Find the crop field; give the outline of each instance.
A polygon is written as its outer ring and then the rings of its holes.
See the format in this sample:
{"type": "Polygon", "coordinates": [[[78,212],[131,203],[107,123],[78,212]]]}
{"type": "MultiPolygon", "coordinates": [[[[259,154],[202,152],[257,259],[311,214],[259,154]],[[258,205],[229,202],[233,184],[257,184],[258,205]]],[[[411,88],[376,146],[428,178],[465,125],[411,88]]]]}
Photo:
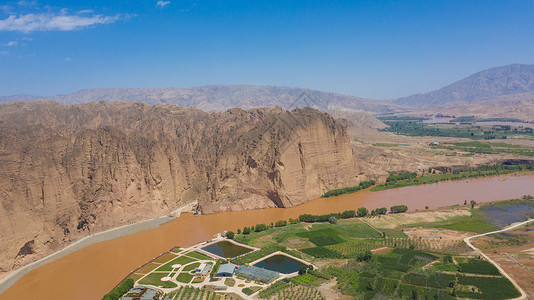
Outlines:
{"type": "Polygon", "coordinates": [[[295,276],[297,277],[292,277],[290,280],[293,284],[298,285],[306,284],[309,285],[314,285],[314,283],[317,279],[317,277],[316,277],[311,274],[306,273],[306,274],[295,276]]]}
{"type": "Polygon", "coordinates": [[[483,260],[475,259],[470,259],[466,262],[462,263],[459,264],[459,271],[463,273],[479,274],[484,275],[494,275],[499,276],[501,275],[499,271],[494,265],[489,262],[483,260]]]}
{"type": "Polygon", "coordinates": [[[189,286],[184,286],[186,287],[181,287],[174,292],[171,293],[167,299],[178,300],[235,300],[240,299],[224,293],[219,293],[189,286]]]}
{"type": "Polygon", "coordinates": [[[442,289],[446,289],[455,285],[456,281],[456,276],[452,274],[442,273],[434,272],[436,273],[424,274],[420,274],[410,273],[405,275],[402,280],[403,283],[414,285],[430,287],[442,289]]]}
{"type": "Polygon", "coordinates": [[[444,149],[454,151],[470,153],[487,154],[499,154],[503,153],[508,154],[512,154],[522,156],[534,156],[534,149],[527,147],[518,145],[503,143],[475,142],[463,142],[459,143],[449,143],[437,145],[432,145],[432,149],[444,149]]]}
{"type": "Polygon", "coordinates": [[[261,298],[268,298],[274,295],[278,294],[284,290],[290,288],[290,284],[282,281],[277,281],[265,289],[259,292],[258,296],[261,298]]]}
{"type": "Polygon", "coordinates": [[[231,260],[232,263],[239,264],[243,264],[252,262],[277,251],[281,251],[289,254],[296,257],[301,258],[301,253],[294,250],[290,250],[285,247],[281,245],[276,244],[272,244],[264,247],[257,251],[250,252],[241,256],[235,258],[231,260]]]}
{"type": "Polygon", "coordinates": [[[332,228],[325,228],[323,229],[313,230],[297,233],[296,235],[300,237],[307,238],[314,244],[317,246],[326,246],[335,244],[346,241],[340,237],[338,232],[332,228]]]}
{"type": "Polygon", "coordinates": [[[493,278],[495,277],[483,277],[458,275],[458,281],[464,288],[456,292],[457,296],[466,298],[487,299],[505,299],[514,298],[520,295],[520,294],[510,281],[503,277],[493,278]]]}
{"type": "Polygon", "coordinates": [[[385,131],[392,132],[399,135],[414,136],[428,136],[451,137],[469,138],[475,140],[505,139],[510,136],[522,135],[525,136],[533,136],[533,132],[531,128],[514,127],[498,125],[473,125],[469,123],[463,124],[456,124],[452,123],[448,124],[437,124],[421,123],[422,120],[403,120],[381,119],[388,127],[380,130],[385,131]]]}
{"type": "Polygon", "coordinates": [[[351,240],[345,242],[327,246],[328,249],[339,253],[346,257],[349,257],[355,254],[365,250],[370,250],[382,247],[382,241],[372,240],[351,240]]]}
{"type": "Polygon", "coordinates": [[[285,289],[272,296],[272,297],[268,299],[277,300],[322,300],[326,299],[318,290],[314,289],[304,286],[296,286],[292,285],[287,289],[285,289]]]}

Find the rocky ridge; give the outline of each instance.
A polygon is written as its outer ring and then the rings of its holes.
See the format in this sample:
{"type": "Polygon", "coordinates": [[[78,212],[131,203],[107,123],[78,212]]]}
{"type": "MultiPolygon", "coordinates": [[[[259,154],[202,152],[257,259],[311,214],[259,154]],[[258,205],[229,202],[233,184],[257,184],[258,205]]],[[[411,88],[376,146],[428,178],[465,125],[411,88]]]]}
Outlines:
{"type": "Polygon", "coordinates": [[[344,127],[327,114],[307,108],[285,111],[278,107],[246,110],[234,109],[219,113],[209,113],[196,109],[160,104],[153,106],[144,103],[108,102],[68,105],[45,101],[7,103],[0,105],[0,234],[0,272],[6,272],[44,256],[83,236],[131,222],[167,214],[186,203],[198,201],[202,213],[213,213],[222,211],[294,206],[317,197],[328,189],[357,184],[359,171],[344,127]]]}

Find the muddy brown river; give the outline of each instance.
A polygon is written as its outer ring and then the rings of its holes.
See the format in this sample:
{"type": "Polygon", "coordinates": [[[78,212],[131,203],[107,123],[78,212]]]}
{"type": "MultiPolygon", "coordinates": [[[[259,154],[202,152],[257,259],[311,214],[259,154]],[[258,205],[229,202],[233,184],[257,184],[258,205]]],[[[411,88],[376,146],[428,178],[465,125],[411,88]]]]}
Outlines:
{"type": "Polygon", "coordinates": [[[463,181],[446,182],[377,192],[362,191],[357,193],[328,198],[316,199],[297,207],[284,209],[277,208],[269,209],[221,213],[196,217],[190,214],[183,214],[178,218],[157,228],[112,240],[91,245],[32,271],[26,275],[0,296],[0,300],[13,299],[99,299],[134,269],[156,256],[175,246],[188,246],[211,238],[213,234],[226,230],[232,230],[261,223],[268,223],[283,219],[295,218],[304,213],[321,214],[365,207],[370,210],[380,207],[389,207],[393,205],[406,204],[410,210],[441,207],[457,204],[463,204],[464,200],[474,200],[484,202],[516,198],[526,194],[534,194],[534,173],[515,175],[507,175],[463,181]]]}

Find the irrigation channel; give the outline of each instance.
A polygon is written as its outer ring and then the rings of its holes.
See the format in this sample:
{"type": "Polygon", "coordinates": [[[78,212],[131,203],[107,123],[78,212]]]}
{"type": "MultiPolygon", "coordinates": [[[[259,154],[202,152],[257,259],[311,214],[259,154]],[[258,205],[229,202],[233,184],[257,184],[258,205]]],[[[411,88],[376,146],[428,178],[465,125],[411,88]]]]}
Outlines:
{"type": "Polygon", "coordinates": [[[209,239],[216,233],[226,230],[232,230],[261,223],[268,223],[283,219],[296,218],[301,214],[322,214],[366,207],[370,210],[376,208],[404,204],[412,211],[416,209],[424,209],[426,205],[431,209],[450,205],[461,204],[466,200],[474,200],[478,202],[486,202],[516,198],[526,194],[534,194],[534,173],[521,173],[461,181],[452,181],[420,186],[414,186],[378,192],[362,191],[356,193],[327,198],[319,198],[293,208],[278,208],[220,213],[208,215],[194,216],[189,213],[183,213],[179,218],[152,229],[90,245],[46,264],[28,273],[0,295],[0,300],[13,299],[99,299],[134,269],[175,246],[187,247],[209,239]]]}

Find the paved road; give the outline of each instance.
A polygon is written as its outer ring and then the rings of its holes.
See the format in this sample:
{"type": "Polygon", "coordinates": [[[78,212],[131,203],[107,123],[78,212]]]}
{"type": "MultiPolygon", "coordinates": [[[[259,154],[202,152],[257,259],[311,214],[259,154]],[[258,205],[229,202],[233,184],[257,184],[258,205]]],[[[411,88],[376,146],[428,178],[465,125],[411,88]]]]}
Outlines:
{"type": "Polygon", "coordinates": [[[470,241],[472,239],[488,235],[502,232],[510,230],[524,225],[530,222],[534,221],[534,219],[529,219],[529,220],[512,225],[504,229],[485,233],[465,238],[464,241],[468,246],[477,252],[487,260],[493,264],[506,278],[512,282],[515,287],[520,291],[521,295],[513,300],[525,299],[528,297],[525,291],[518,285],[516,281],[501,268],[501,266],[494,261],[488,256],[482,252],[479,248],[475,247],[470,241]]]}

